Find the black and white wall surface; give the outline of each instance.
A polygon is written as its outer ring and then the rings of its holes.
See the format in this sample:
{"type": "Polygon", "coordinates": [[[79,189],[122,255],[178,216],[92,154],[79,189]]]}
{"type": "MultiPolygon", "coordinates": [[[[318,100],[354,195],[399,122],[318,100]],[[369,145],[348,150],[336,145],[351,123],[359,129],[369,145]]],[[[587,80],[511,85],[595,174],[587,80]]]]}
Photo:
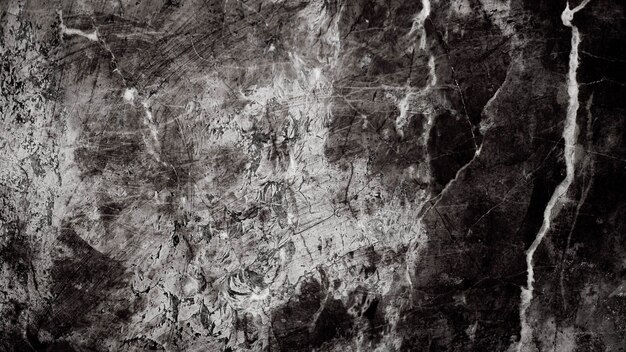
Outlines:
{"type": "Polygon", "coordinates": [[[0,0],[0,351],[344,351],[451,351],[562,352],[626,351],[626,2],[617,0],[362,0],[0,0]]]}

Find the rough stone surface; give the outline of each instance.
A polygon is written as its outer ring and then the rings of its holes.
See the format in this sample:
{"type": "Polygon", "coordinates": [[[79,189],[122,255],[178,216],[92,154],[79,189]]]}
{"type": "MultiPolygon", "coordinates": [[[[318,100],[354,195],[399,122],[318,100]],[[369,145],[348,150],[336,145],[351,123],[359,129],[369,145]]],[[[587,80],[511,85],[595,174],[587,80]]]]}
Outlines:
{"type": "Polygon", "coordinates": [[[1,0],[0,11],[0,351],[483,351],[540,352],[626,351],[626,2],[605,0],[295,0],[1,0]]]}

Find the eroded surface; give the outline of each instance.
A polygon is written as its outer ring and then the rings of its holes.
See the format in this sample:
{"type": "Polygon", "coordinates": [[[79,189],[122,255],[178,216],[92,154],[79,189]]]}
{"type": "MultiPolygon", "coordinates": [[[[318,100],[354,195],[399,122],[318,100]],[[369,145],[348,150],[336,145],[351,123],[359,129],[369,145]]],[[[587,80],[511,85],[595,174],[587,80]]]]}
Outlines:
{"type": "Polygon", "coordinates": [[[1,1],[0,202],[0,351],[626,351],[626,181],[624,5],[614,1],[455,0],[389,1],[282,0],[40,1],[1,1]]]}

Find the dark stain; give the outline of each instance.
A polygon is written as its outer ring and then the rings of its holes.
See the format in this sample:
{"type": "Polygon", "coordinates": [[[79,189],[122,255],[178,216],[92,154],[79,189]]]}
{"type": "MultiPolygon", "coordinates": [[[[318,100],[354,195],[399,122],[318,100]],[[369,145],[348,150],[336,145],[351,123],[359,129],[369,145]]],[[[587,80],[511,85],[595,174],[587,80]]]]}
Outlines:
{"type": "Polygon", "coordinates": [[[353,321],[342,302],[327,296],[326,289],[317,279],[310,278],[302,283],[299,294],[290,299],[287,303],[273,311],[272,318],[272,329],[275,340],[274,344],[279,351],[309,351],[320,347],[327,343],[331,343],[335,338],[352,336],[353,321]]]}
{"type": "Polygon", "coordinates": [[[246,164],[248,160],[245,154],[241,150],[231,147],[222,146],[213,150],[209,157],[209,164],[212,168],[212,172],[217,175],[216,179],[216,183],[219,187],[228,188],[238,181],[240,176],[244,172],[246,164]]]}
{"type": "Polygon", "coordinates": [[[349,293],[348,297],[347,306],[350,307],[351,314],[355,315],[358,318],[363,317],[366,321],[364,322],[359,319],[355,320],[362,322],[354,329],[362,332],[364,337],[373,345],[377,344],[381,339],[385,333],[389,332],[389,326],[385,316],[384,308],[387,304],[386,299],[380,295],[374,294],[365,287],[358,286],[355,290],[349,293]]]}
{"type": "Polygon", "coordinates": [[[100,218],[107,227],[119,216],[126,206],[123,202],[117,202],[113,200],[107,196],[102,196],[100,201],[98,203],[98,211],[100,215],[100,218]]]}
{"type": "MultiPolygon", "coordinates": [[[[556,269],[545,269],[545,282],[541,283],[543,288],[552,291],[553,311],[557,312],[557,324],[564,327],[574,325],[577,319],[576,311],[593,310],[593,314],[577,331],[578,350],[600,351],[615,346],[626,346],[623,335],[617,336],[614,332],[626,328],[626,306],[621,298],[613,293],[623,284],[626,273],[623,262],[626,245],[624,220],[626,216],[626,175],[623,157],[626,153],[626,123],[622,117],[626,104],[626,88],[623,83],[626,79],[624,64],[626,57],[624,31],[626,26],[623,21],[615,21],[611,19],[623,17],[626,12],[626,4],[601,0],[597,2],[591,2],[575,15],[573,22],[579,29],[582,40],[579,47],[580,65],[577,74],[581,87],[579,97],[581,107],[578,111],[578,121],[581,128],[579,143],[583,147],[579,154],[581,161],[577,166],[577,177],[571,188],[573,202],[565,204],[556,224],[566,230],[551,233],[554,247],[562,249],[562,258],[541,257],[543,263],[552,264],[557,262],[556,269]],[[551,290],[553,280],[560,279],[562,274],[566,293],[561,297],[560,286],[551,290]],[[582,293],[590,289],[597,301],[590,303],[582,293]],[[607,323],[612,327],[606,330],[607,323]]],[[[568,41],[572,31],[566,27],[564,35],[568,41]]],[[[570,52],[569,47],[565,46],[566,54],[570,52]]]]}
{"type": "Polygon", "coordinates": [[[131,348],[141,349],[143,351],[167,351],[162,345],[155,341],[151,339],[144,336],[133,338],[124,341],[123,346],[127,346],[131,348]]]}
{"type": "MultiPolygon", "coordinates": [[[[397,328],[398,332],[403,338],[402,346],[399,351],[419,351],[423,350],[438,351],[495,351],[506,350],[511,344],[510,336],[519,330],[519,308],[509,302],[520,299],[518,285],[499,279],[491,279],[485,278],[450,288],[445,292],[434,294],[421,294],[419,300],[401,312],[397,328]],[[471,326],[475,328],[473,339],[469,340],[467,331],[471,326]],[[461,295],[466,296],[466,302],[461,301],[461,295]]],[[[439,285],[442,283],[434,282],[431,285],[439,285]]]]}
{"type": "Polygon", "coordinates": [[[75,352],[77,351],[71,343],[61,340],[48,343],[41,343],[33,330],[28,330],[23,334],[14,333],[12,334],[7,334],[6,331],[0,332],[0,348],[2,351],[21,352],[75,352]]]}
{"type": "Polygon", "coordinates": [[[602,337],[599,336],[595,333],[590,331],[588,332],[580,333],[576,335],[575,342],[576,346],[574,352],[596,352],[607,351],[607,345],[602,341],[602,337]]]}
{"type": "Polygon", "coordinates": [[[167,0],[167,6],[181,7],[183,1],[181,0],[167,0]]]}
{"type": "Polygon", "coordinates": [[[530,201],[528,205],[523,224],[519,231],[527,249],[533,242],[544,220],[544,210],[548,202],[557,186],[565,177],[566,172],[563,151],[563,140],[553,152],[548,154],[545,162],[542,168],[538,170],[535,176],[532,180],[532,191],[530,201]]]}
{"type": "Polygon", "coordinates": [[[399,112],[395,106],[379,100],[374,105],[363,106],[363,112],[356,110],[348,104],[338,101],[333,104],[334,113],[329,128],[329,135],[326,140],[324,152],[329,161],[337,165],[344,170],[349,170],[352,162],[357,158],[366,158],[368,162],[368,176],[373,177],[381,177],[385,180],[384,184],[390,190],[395,192],[400,191],[402,195],[412,200],[415,196],[417,188],[425,187],[416,180],[405,180],[402,174],[406,168],[424,161],[424,149],[420,141],[422,136],[424,116],[420,114],[415,114],[408,116],[408,123],[403,130],[403,135],[399,134],[395,126],[395,119],[399,112]]]}
{"type": "Polygon", "coordinates": [[[381,259],[381,255],[375,251],[374,246],[370,246],[365,248],[363,253],[366,260],[365,261],[362,267],[361,272],[366,279],[373,275],[377,272],[377,266],[381,259]]]}
{"type": "MultiPolygon", "coordinates": [[[[73,332],[92,327],[94,318],[98,320],[98,326],[107,326],[106,331],[100,331],[95,328],[90,332],[95,338],[108,335],[110,327],[128,320],[134,307],[129,295],[129,300],[109,301],[122,290],[129,286],[126,280],[126,271],[122,264],[93,248],[74,231],[71,224],[66,222],[63,226],[60,234],[57,239],[59,250],[54,257],[51,272],[52,285],[50,306],[40,312],[40,318],[37,324],[37,329],[48,331],[54,338],[58,339],[73,332]]],[[[95,341],[86,341],[84,347],[90,346],[95,341]]]]}
{"type": "Polygon", "coordinates": [[[379,303],[379,299],[375,298],[363,313],[363,316],[367,318],[369,321],[373,321],[377,315],[377,310],[379,303]]]}
{"type": "Polygon", "coordinates": [[[446,112],[434,118],[433,126],[430,131],[430,136],[428,146],[428,153],[430,157],[431,172],[433,179],[432,186],[434,193],[439,193],[451,180],[455,178],[457,171],[465,165],[473,158],[475,151],[475,147],[472,132],[472,128],[464,117],[446,112]]]}
{"type": "Polygon", "coordinates": [[[258,340],[258,330],[254,324],[254,318],[252,314],[248,313],[244,313],[242,314],[237,314],[234,328],[238,331],[243,331],[244,339],[243,348],[251,348],[252,344],[258,340]]]}
{"type": "MultiPolygon", "coordinates": [[[[503,83],[510,63],[511,39],[505,35],[493,21],[489,14],[484,11],[481,4],[476,1],[471,1],[474,12],[469,16],[462,16],[449,18],[441,16],[443,12],[433,11],[426,24],[428,32],[441,47],[434,50],[444,52],[451,70],[450,74],[455,91],[450,93],[454,100],[457,108],[465,114],[473,126],[477,126],[481,119],[481,115],[485,105],[503,83]],[[441,35],[446,32],[446,39],[441,35]]],[[[479,133],[475,128],[475,134],[479,133]]]]}
{"type": "Polygon", "coordinates": [[[348,314],[346,309],[341,301],[332,298],[328,298],[324,308],[315,322],[312,337],[311,346],[318,348],[327,343],[331,343],[333,339],[343,337],[352,337],[353,333],[352,328],[353,324],[352,317],[348,314]]]}
{"type": "MultiPolygon", "coordinates": [[[[259,150],[263,151],[268,159],[277,170],[286,170],[289,165],[289,149],[298,138],[298,122],[290,118],[288,112],[289,108],[288,104],[278,102],[276,99],[272,99],[267,105],[263,119],[255,122],[251,134],[252,140],[259,150]],[[293,131],[293,135],[290,135],[290,131],[293,131]]],[[[259,163],[256,163],[257,168],[259,163]]]]}
{"type": "Polygon", "coordinates": [[[13,275],[13,280],[9,279],[7,283],[8,285],[7,289],[14,289],[16,284],[23,286],[28,285],[28,280],[32,265],[31,260],[32,251],[30,247],[29,241],[24,230],[25,224],[16,219],[2,225],[2,232],[3,242],[0,246],[0,265],[6,265],[9,269],[10,274],[13,275]]]}
{"type": "Polygon", "coordinates": [[[276,309],[272,315],[272,328],[277,344],[278,350],[285,351],[305,351],[309,349],[310,341],[310,326],[313,317],[320,307],[322,295],[320,282],[310,279],[303,282],[298,295],[291,299],[284,305],[276,309]]]}
{"type": "Polygon", "coordinates": [[[97,139],[97,144],[85,143],[80,145],[74,152],[75,159],[85,176],[92,176],[100,174],[109,164],[118,165],[129,165],[135,163],[145,151],[145,145],[143,144],[141,135],[134,133],[125,133],[114,131],[106,131],[102,135],[86,131],[82,133],[89,139],[97,139]]]}

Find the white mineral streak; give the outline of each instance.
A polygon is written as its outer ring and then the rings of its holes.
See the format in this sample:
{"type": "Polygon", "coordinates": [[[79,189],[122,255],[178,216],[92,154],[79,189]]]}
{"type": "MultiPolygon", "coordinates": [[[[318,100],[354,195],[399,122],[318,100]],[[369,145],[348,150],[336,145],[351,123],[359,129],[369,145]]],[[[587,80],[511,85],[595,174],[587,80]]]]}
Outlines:
{"type": "Polygon", "coordinates": [[[136,89],[134,88],[128,88],[124,90],[123,96],[124,100],[129,103],[129,104],[134,105],[134,100],[138,93],[136,89]]]}
{"type": "MultiPolygon", "coordinates": [[[[419,93],[412,91],[409,80],[404,88],[405,92],[404,98],[396,99],[396,103],[399,111],[399,114],[395,121],[395,127],[398,134],[402,137],[404,136],[404,128],[407,124],[410,116],[411,104],[411,98],[415,95],[422,96],[430,92],[437,83],[435,57],[431,54],[428,61],[429,71],[429,82],[427,86],[422,89],[419,93]]],[[[420,30],[420,40],[419,49],[423,51],[427,51],[426,46],[426,32],[424,26],[424,24],[431,12],[430,1],[428,0],[422,0],[422,9],[418,12],[413,21],[412,27],[408,35],[412,35],[416,30],[420,30]]],[[[432,123],[432,116],[428,115],[428,126],[426,126],[425,130],[430,131],[429,127],[432,123]]]]}
{"type": "Polygon", "coordinates": [[[428,62],[430,77],[430,82],[429,84],[431,88],[435,86],[436,86],[437,82],[436,69],[436,65],[434,56],[431,54],[429,58],[429,62],[428,62]]]}
{"type": "Polygon", "coordinates": [[[160,143],[158,135],[158,128],[155,122],[149,105],[147,101],[143,101],[142,104],[145,110],[143,122],[148,128],[150,130],[152,139],[152,143],[146,143],[149,151],[158,162],[162,162],[159,155],[160,149],[160,143]]]}
{"type": "Polygon", "coordinates": [[[420,49],[424,50],[426,47],[426,32],[424,26],[425,21],[429,17],[431,9],[430,4],[430,0],[422,0],[422,8],[420,12],[416,16],[414,19],[413,25],[411,29],[410,33],[412,33],[416,30],[421,30],[420,41],[420,49]]]}
{"type": "Polygon", "coordinates": [[[400,113],[399,114],[395,121],[395,127],[398,134],[402,137],[404,137],[404,128],[408,121],[408,116],[410,105],[409,99],[414,93],[410,91],[410,87],[406,87],[407,91],[404,97],[397,102],[397,106],[400,113]]]}
{"type": "Polygon", "coordinates": [[[498,115],[497,106],[493,104],[499,96],[503,88],[509,86],[511,79],[514,70],[521,65],[521,60],[515,58],[509,66],[506,73],[504,81],[496,91],[492,97],[488,100],[483,109],[482,116],[479,126],[480,134],[485,135],[488,130],[492,128],[494,124],[494,117],[498,115]]]}
{"type": "Polygon", "coordinates": [[[153,116],[150,110],[148,103],[145,100],[142,104],[145,110],[144,120],[144,124],[150,129],[151,133],[152,136],[155,141],[158,141],[158,130],[154,122],[153,116]]]}
{"type": "Polygon", "coordinates": [[[480,156],[482,149],[483,145],[481,144],[475,152],[471,160],[464,165],[460,168],[458,170],[455,175],[453,179],[449,181],[443,189],[434,200],[433,204],[427,209],[429,210],[437,207],[440,201],[443,197],[448,191],[459,179],[459,178],[470,165],[472,165],[475,160],[480,156]]]}
{"type": "Polygon", "coordinates": [[[67,36],[76,35],[81,36],[90,40],[91,41],[99,41],[97,30],[95,30],[91,33],[87,33],[82,30],[73,28],[69,28],[65,26],[63,19],[62,12],[60,9],[59,11],[57,11],[60,21],[60,25],[61,35],[69,35],[67,36]]]}
{"type": "MultiPolygon", "coordinates": [[[[427,146],[428,141],[430,134],[431,129],[434,123],[434,111],[426,111],[425,114],[427,120],[423,130],[422,137],[423,145],[427,146]]],[[[437,83],[436,68],[435,57],[431,54],[429,58],[429,62],[428,62],[430,78],[429,86],[427,88],[428,91],[433,90],[437,83]]]]}
{"type": "Polygon", "coordinates": [[[564,139],[564,154],[566,166],[566,177],[556,188],[544,210],[544,217],[542,225],[534,241],[526,252],[527,274],[527,287],[521,290],[520,321],[521,327],[520,340],[516,350],[521,351],[529,350],[528,345],[532,339],[533,331],[528,321],[527,312],[533,298],[534,280],[533,255],[550,228],[552,220],[556,214],[555,206],[566,194],[574,179],[575,147],[578,132],[576,120],[579,104],[578,97],[579,89],[576,76],[579,63],[578,48],[581,39],[578,29],[571,22],[575,13],[582,9],[590,0],[585,0],[578,6],[571,10],[568,4],[560,17],[565,26],[572,28],[571,50],[569,58],[569,70],[567,80],[569,102],[563,131],[562,135],[564,139]]]}
{"type": "MultiPolygon", "coordinates": [[[[415,265],[418,259],[419,251],[426,241],[421,235],[416,239],[411,239],[408,244],[409,250],[407,250],[405,258],[405,272],[406,280],[413,291],[413,282],[411,276],[412,269],[415,265]]],[[[426,31],[424,25],[431,12],[430,0],[422,0],[422,8],[415,17],[409,35],[413,34],[416,30],[420,30],[420,38],[419,49],[423,51],[429,51],[426,46],[426,31]]],[[[410,103],[409,98],[414,95],[408,82],[405,88],[407,92],[404,98],[398,102],[398,108],[400,112],[395,125],[400,136],[403,136],[403,128],[408,122],[407,114],[410,107],[410,103]]],[[[431,128],[434,123],[434,107],[427,104],[420,104],[421,109],[426,119],[423,128],[421,139],[424,146],[427,146],[431,128]]],[[[420,98],[431,93],[437,84],[436,65],[434,54],[430,54],[428,62],[429,72],[429,83],[417,94],[420,98]]],[[[416,233],[422,234],[421,225],[418,220],[416,233]]]]}

